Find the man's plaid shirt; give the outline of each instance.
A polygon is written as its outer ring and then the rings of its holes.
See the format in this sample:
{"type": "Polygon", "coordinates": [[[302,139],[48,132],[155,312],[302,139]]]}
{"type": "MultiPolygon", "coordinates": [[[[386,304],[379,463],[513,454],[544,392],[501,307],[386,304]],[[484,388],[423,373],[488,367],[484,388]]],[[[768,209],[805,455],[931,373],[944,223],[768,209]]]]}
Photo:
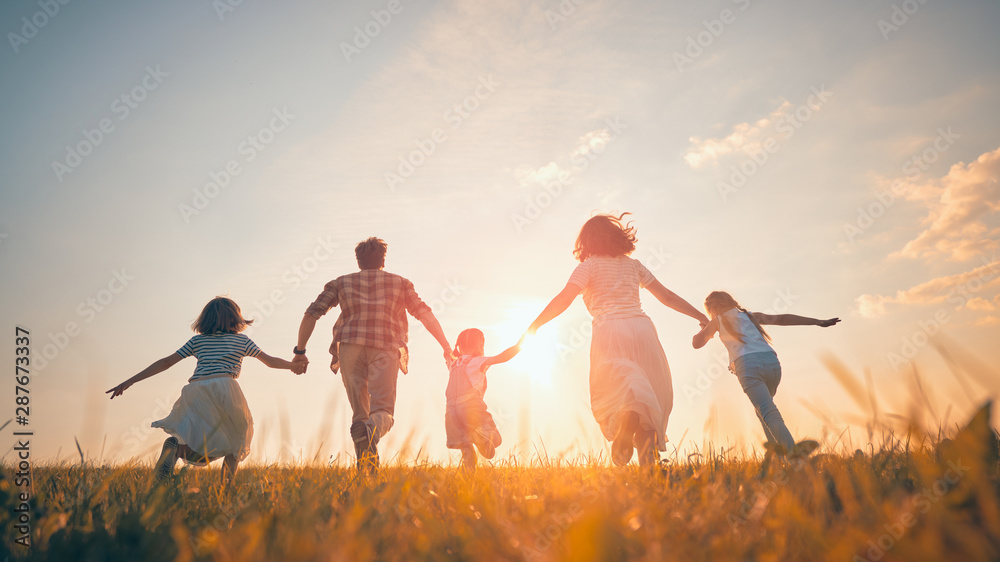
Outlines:
{"type": "Polygon", "coordinates": [[[380,270],[369,269],[342,276],[327,283],[322,291],[306,312],[317,319],[324,315],[332,308],[339,305],[341,313],[333,328],[333,341],[330,351],[333,356],[331,367],[335,373],[339,368],[338,343],[349,343],[387,350],[400,350],[400,368],[403,373],[407,372],[408,354],[407,350],[408,328],[406,313],[418,317],[430,311],[430,307],[420,299],[410,281],[400,276],[380,270]]]}

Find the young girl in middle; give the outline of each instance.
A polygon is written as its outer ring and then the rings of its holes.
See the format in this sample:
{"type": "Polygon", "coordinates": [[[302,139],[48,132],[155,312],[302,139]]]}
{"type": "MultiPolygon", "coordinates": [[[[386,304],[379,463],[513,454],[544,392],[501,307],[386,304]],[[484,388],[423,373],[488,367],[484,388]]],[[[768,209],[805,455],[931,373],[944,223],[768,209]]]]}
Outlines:
{"type": "Polygon", "coordinates": [[[446,391],[447,403],[445,421],[448,448],[461,450],[463,466],[472,471],[477,463],[476,447],[484,458],[490,459],[494,458],[496,448],[501,442],[501,436],[491,415],[487,410],[484,398],[486,387],[486,371],[490,366],[509,361],[520,351],[520,342],[495,356],[484,357],[485,338],[482,331],[472,328],[461,332],[454,347],[452,358],[449,362],[449,379],[446,391]]]}

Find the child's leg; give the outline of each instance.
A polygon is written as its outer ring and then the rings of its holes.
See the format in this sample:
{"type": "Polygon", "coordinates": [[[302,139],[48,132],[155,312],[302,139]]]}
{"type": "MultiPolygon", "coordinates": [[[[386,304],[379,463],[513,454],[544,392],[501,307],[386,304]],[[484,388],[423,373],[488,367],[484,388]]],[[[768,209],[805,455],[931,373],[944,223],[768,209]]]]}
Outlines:
{"type": "Polygon", "coordinates": [[[170,477],[173,473],[173,469],[178,457],[178,451],[181,446],[176,437],[171,436],[164,441],[159,458],[156,462],[154,470],[154,481],[160,482],[170,477]]]}
{"type": "Polygon", "coordinates": [[[492,459],[495,455],[496,447],[500,445],[502,441],[501,435],[491,414],[487,411],[485,403],[481,403],[469,408],[467,424],[470,436],[482,456],[487,459],[492,459]]]}
{"type": "Polygon", "coordinates": [[[477,456],[472,444],[461,448],[463,467],[468,470],[475,470],[477,462],[477,456]]]}
{"type": "Polygon", "coordinates": [[[221,480],[226,487],[231,487],[235,478],[238,468],[239,461],[233,455],[228,455],[224,457],[221,472],[221,480]]]}
{"type": "Polygon", "coordinates": [[[752,403],[764,429],[769,442],[775,442],[789,452],[793,449],[795,442],[773,400],[772,388],[776,390],[776,380],[780,380],[780,366],[775,359],[754,357],[755,354],[743,358],[737,368],[739,379],[744,391],[752,403]],[[774,382],[770,389],[766,379],[774,382]]]}
{"type": "Polygon", "coordinates": [[[219,458],[206,457],[200,453],[197,452],[185,444],[180,444],[177,450],[177,458],[194,463],[209,463],[219,458]]]}

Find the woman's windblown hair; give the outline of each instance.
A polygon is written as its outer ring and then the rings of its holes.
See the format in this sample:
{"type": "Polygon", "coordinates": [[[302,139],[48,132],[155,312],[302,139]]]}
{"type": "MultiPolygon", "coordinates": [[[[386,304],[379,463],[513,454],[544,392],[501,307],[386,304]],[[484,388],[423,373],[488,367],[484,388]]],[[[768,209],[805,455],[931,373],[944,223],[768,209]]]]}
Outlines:
{"type": "Polygon", "coordinates": [[[592,255],[600,255],[614,257],[631,254],[635,249],[637,240],[635,229],[630,222],[622,224],[624,217],[630,214],[626,212],[617,217],[611,214],[602,214],[596,215],[587,221],[582,227],[575,244],[574,255],[581,263],[592,255]]]}

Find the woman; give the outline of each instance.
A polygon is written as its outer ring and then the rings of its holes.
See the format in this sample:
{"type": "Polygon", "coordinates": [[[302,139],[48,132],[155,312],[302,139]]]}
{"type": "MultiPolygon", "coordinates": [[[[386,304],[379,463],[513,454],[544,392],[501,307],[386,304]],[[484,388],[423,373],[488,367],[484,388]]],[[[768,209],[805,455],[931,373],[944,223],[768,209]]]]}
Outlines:
{"type": "Polygon", "coordinates": [[[609,214],[595,215],[584,224],[576,241],[574,255],[580,262],[565,287],[547,306],[528,329],[528,335],[565,311],[580,293],[593,320],[590,374],[590,388],[592,411],[605,437],[612,441],[612,461],[620,467],[631,461],[634,448],[638,447],[640,464],[646,466],[658,461],[658,451],[665,450],[665,431],[673,400],[670,370],[652,321],[641,310],[639,288],[646,288],[664,305],[705,324],[710,320],[686,301],[667,289],[637,260],[628,257],[635,249],[636,237],[634,227],[621,223],[627,212],[617,217],[609,214]]]}

